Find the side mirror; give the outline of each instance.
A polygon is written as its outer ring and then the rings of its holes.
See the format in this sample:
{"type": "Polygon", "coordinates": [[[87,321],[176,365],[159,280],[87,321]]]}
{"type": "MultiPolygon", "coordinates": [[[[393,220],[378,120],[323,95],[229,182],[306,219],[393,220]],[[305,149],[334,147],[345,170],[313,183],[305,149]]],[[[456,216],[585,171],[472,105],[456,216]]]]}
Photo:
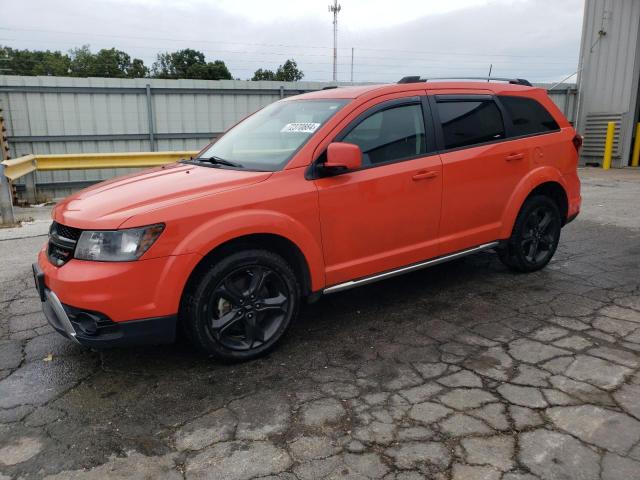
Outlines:
{"type": "Polygon", "coordinates": [[[327,149],[327,161],[321,167],[326,170],[331,170],[336,172],[356,170],[362,167],[362,153],[358,145],[347,143],[336,142],[330,144],[327,149]]]}

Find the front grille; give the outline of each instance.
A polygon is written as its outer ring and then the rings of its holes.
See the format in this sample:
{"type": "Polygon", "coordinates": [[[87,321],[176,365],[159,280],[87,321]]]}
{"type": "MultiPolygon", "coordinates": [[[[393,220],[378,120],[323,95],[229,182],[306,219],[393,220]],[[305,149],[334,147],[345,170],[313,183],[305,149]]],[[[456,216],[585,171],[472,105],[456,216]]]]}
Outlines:
{"type": "Polygon", "coordinates": [[[50,234],[55,234],[61,237],[77,242],[83,230],[53,222],[50,229],[50,234]]]}
{"type": "Polygon", "coordinates": [[[49,233],[49,241],[47,251],[49,261],[53,264],[59,267],[63,265],[71,259],[75,250],[76,244],[83,230],[63,225],[53,221],[49,233]]]}

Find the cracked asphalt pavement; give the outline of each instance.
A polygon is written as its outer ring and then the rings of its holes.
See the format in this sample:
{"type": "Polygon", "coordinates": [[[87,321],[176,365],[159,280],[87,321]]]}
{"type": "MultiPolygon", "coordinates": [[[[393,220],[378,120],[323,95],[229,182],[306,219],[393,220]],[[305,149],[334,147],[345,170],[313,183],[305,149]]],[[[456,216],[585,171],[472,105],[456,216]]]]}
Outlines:
{"type": "Polygon", "coordinates": [[[627,480],[640,479],[640,172],[587,170],[582,170],[584,202],[582,215],[563,230],[559,252],[545,271],[525,275],[508,272],[492,253],[483,253],[451,263],[322,299],[318,304],[306,307],[279,350],[264,359],[239,365],[221,365],[194,354],[188,344],[92,352],[75,345],[50,330],[41,312],[29,267],[44,239],[33,226],[24,239],[18,230],[0,232],[0,480],[19,478],[74,479],[134,478],[173,479],[340,479],[627,480]]]}

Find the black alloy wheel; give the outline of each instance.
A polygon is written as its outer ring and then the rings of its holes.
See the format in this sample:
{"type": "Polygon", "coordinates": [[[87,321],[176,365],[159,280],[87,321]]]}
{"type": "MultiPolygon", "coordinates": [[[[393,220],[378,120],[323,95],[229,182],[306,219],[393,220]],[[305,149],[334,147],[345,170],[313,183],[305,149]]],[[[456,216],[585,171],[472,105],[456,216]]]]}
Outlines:
{"type": "Polygon", "coordinates": [[[290,292],[280,274],[270,268],[260,265],[251,265],[229,272],[216,286],[208,303],[203,306],[210,319],[207,325],[212,336],[225,347],[234,350],[248,350],[261,346],[270,340],[288,316],[290,292]]]}
{"type": "Polygon", "coordinates": [[[504,264],[513,269],[522,272],[532,272],[544,268],[552,258],[558,246],[562,224],[561,216],[557,205],[554,200],[546,196],[536,195],[526,200],[516,220],[511,237],[502,248],[498,249],[499,257],[504,264]]]}
{"type": "Polygon", "coordinates": [[[558,222],[554,222],[554,212],[547,206],[539,206],[530,213],[525,223],[525,227],[520,240],[520,245],[524,256],[527,261],[532,264],[538,264],[544,261],[554,249],[557,236],[558,222]]]}
{"type": "Polygon", "coordinates": [[[300,288],[298,280],[289,264],[280,256],[269,251],[250,249],[226,255],[202,270],[192,282],[184,298],[181,310],[181,321],[188,338],[202,351],[222,361],[241,361],[254,359],[269,352],[283,336],[297,315],[300,298],[300,288]]]}

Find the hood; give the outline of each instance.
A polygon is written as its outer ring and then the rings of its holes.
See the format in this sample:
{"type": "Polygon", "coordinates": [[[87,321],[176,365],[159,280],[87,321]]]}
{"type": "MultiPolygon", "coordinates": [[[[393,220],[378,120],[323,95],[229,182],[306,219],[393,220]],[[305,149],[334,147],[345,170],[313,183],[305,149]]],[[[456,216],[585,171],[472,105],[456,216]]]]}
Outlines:
{"type": "Polygon", "coordinates": [[[115,229],[132,216],[194,199],[261,182],[270,176],[272,172],[257,172],[206,167],[176,163],[109,180],[80,191],[65,199],[56,206],[53,213],[54,220],[60,223],[82,229],[115,229]]]}

